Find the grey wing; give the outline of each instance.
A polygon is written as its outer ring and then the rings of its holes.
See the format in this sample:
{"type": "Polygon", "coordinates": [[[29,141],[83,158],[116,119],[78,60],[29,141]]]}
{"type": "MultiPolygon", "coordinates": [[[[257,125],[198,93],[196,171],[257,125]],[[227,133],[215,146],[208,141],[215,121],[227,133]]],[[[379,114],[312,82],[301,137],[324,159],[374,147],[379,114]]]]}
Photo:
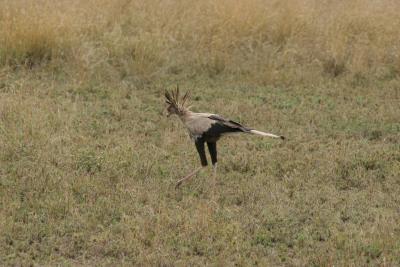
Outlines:
{"type": "Polygon", "coordinates": [[[239,123],[231,120],[226,119],[221,116],[214,114],[212,116],[211,114],[208,118],[216,122],[215,123],[215,124],[219,125],[220,130],[224,132],[250,132],[251,129],[246,127],[239,123]]]}

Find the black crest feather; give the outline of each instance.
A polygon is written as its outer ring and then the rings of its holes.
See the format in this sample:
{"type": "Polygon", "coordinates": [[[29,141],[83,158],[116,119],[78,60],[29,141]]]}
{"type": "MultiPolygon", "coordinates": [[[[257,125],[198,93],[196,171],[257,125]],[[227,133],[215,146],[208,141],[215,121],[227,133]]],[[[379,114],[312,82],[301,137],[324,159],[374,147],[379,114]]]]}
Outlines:
{"type": "Polygon", "coordinates": [[[175,90],[170,91],[166,90],[165,91],[165,96],[166,100],[165,100],[167,104],[172,105],[178,110],[181,111],[187,109],[186,105],[188,101],[190,98],[190,92],[186,92],[181,99],[180,94],[179,85],[177,85],[175,90]]]}

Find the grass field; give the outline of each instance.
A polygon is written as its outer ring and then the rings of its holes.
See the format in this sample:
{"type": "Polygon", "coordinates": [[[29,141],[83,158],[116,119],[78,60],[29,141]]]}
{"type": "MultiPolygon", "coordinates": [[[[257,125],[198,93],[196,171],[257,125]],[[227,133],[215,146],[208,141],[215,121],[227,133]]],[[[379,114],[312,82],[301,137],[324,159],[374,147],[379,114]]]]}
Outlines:
{"type": "Polygon", "coordinates": [[[0,5],[0,266],[7,266],[313,266],[399,266],[400,262],[400,17],[400,3],[396,1],[290,1],[234,0],[106,1],[1,0],[0,5]],[[219,166],[216,188],[212,188],[211,168],[175,191],[175,181],[199,165],[198,153],[178,119],[163,116],[165,87],[171,89],[177,84],[192,91],[193,110],[218,113],[258,129],[286,135],[284,142],[247,135],[229,137],[219,142],[219,166]]]}

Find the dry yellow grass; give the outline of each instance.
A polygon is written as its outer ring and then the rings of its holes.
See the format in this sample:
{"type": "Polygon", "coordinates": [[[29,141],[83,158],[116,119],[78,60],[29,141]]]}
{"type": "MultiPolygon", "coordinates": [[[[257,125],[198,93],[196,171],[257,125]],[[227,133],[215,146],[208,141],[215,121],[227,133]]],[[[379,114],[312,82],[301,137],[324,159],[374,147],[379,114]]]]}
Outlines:
{"type": "Polygon", "coordinates": [[[0,265],[123,266],[393,266],[400,265],[400,182],[400,125],[399,121],[400,85],[400,3],[396,1],[288,1],[234,0],[106,1],[0,0],[0,265]],[[289,139],[283,143],[251,136],[238,136],[220,142],[220,165],[215,195],[211,194],[209,172],[204,172],[179,190],[174,190],[174,182],[199,163],[195,150],[180,122],[162,117],[162,90],[176,84],[193,90],[194,110],[220,113],[259,129],[284,134],[289,139]]]}
{"type": "Polygon", "coordinates": [[[298,82],[315,79],[323,74],[334,76],[344,75],[353,79],[390,79],[399,74],[400,68],[399,44],[400,40],[400,6],[397,1],[314,1],[310,0],[296,1],[264,1],[260,0],[240,1],[225,0],[215,1],[101,1],[22,1],[11,1],[3,0],[0,15],[0,62],[4,65],[31,65],[55,61],[57,66],[66,67],[66,62],[79,71],[98,72],[101,68],[104,76],[132,76],[138,79],[150,80],[162,77],[190,77],[202,75],[212,76],[227,74],[257,83],[287,82],[298,82]]]}

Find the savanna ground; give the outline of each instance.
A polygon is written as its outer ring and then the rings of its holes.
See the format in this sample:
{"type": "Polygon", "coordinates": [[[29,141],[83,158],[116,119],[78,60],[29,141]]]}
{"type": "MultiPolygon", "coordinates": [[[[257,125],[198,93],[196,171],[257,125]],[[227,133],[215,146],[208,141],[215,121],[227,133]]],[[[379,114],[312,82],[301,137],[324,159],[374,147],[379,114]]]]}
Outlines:
{"type": "Polygon", "coordinates": [[[400,3],[396,1],[290,1],[232,0],[204,1],[138,1],[55,1],[1,0],[0,8],[0,265],[136,266],[399,266],[400,259],[400,3]],[[284,142],[247,135],[231,137],[219,142],[220,159],[216,186],[213,190],[211,171],[207,170],[178,190],[173,189],[175,181],[200,164],[197,154],[180,121],[163,117],[163,90],[177,85],[193,92],[193,110],[219,113],[258,129],[286,135],[284,142]]]}

